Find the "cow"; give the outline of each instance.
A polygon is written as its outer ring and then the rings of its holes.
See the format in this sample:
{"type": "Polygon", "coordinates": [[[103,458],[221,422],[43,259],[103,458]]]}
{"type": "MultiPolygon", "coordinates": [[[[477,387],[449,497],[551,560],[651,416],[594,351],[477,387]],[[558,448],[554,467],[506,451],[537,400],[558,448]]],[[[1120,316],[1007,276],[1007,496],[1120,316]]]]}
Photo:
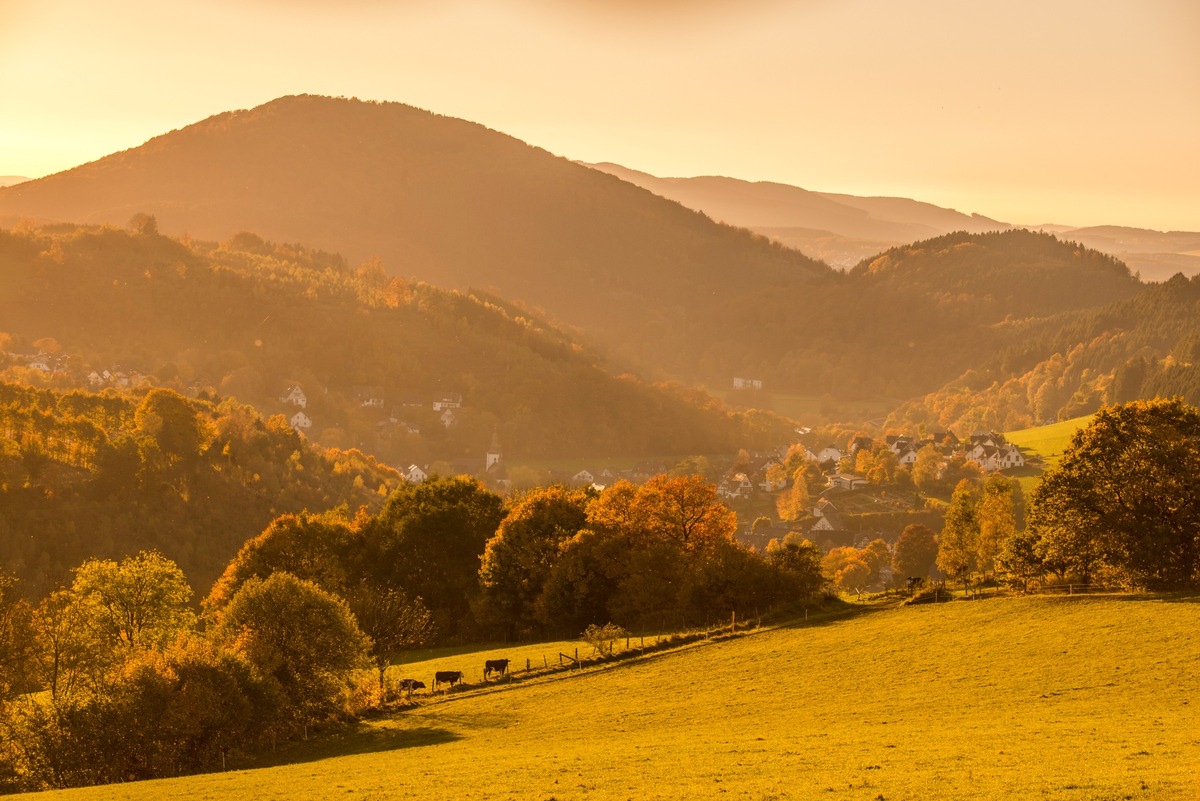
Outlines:
{"type": "Polygon", "coordinates": [[[457,683],[461,683],[465,677],[463,671],[436,671],[433,682],[433,692],[438,689],[439,684],[448,684],[451,688],[457,683]]]}
{"type": "Polygon", "coordinates": [[[489,679],[490,674],[494,672],[502,676],[507,675],[510,662],[510,659],[490,659],[485,661],[485,666],[483,675],[485,680],[489,679]]]}
{"type": "Polygon", "coordinates": [[[420,689],[426,689],[425,683],[416,679],[406,678],[400,680],[397,687],[402,691],[406,693],[406,697],[410,698],[415,690],[420,689]]]}

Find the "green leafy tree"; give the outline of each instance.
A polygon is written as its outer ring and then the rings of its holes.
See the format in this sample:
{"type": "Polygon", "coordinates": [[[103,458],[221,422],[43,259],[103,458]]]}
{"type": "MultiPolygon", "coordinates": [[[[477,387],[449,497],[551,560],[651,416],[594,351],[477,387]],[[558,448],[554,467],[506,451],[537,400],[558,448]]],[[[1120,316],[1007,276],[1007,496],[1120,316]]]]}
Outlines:
{"type": "Polygon", "coordinates": [[[559,557],[561,545],[584,528],[587,522],[587,508],[594,496],[591,492],[556,486],[532,491],[509,504],[506,516],[486,546],[479,573],[482,588],[481,617],[490,623],[502,626],[510,636],[536,623],[536,607],[545,583],[559,557]]]}
{"type": "Polygon", "coordinates": [[[1039,549],[1049,566],[1075,571],[1087,581],[1098,564],[1118,572],[1130,584],[1159,588],[1200,587],[1200,482],[1200,410],[1177,399],[1144,401],[1102,408],[1087,427],[1077,432],[1056,468],[1047,471],[1032,497],[1029,524],[1043,539],[1039,549]]]}
{"type": "Polygon", "coordinates": [[[335,513],[316,515],[304,512],[282,515],[273,520],[261,534],[245,542],[213,587],[203,604],[210,614],[228,603],[239,588],[250,578],[265,578],[275,571],[283,571],[314,582],[328,591],[345,596],[356,568],[351,564],[362,545],[360,533],[335,513]]]}
{"type": "Polygon", "coordinates": [[[144,551],[119,563],[108,560],[90,560],[76,569],[71,591],[74,601],[82,607],[85,622],[103,641],[116,648],[161,648],[182,632],[191,629],[195,622],[195,615],[190,606],[192,591],[183,573],[175,563],[154,551],[144,551]]]}
{"type": "Polygon", "coordinates": [[[369,544],[365,552],[364,572],[375,586],[400,588],[411,595],[421,597],[433,615],[439,632],[450,636],[468,625],[471,601],[478,591],[480,560],[504,517],[503,501],[473,478],[461,476],[427,481],[417,485],[404,485],[391,496],[382,512],[364,531],[369,544]]]}
{"type": "Polygon", "coordinates": [[[314,583],[283,572],[276,572],[265,579],[252,578],[245,582],[219,614],[211,635],[214,642],[243,656],[261,675],[270,679],[278,689],[293,720],[304,723],[327,716],[335,709],[339,695],[354,670],[366,664],[371,641],[360,629],[347,603],[314,583]]]}

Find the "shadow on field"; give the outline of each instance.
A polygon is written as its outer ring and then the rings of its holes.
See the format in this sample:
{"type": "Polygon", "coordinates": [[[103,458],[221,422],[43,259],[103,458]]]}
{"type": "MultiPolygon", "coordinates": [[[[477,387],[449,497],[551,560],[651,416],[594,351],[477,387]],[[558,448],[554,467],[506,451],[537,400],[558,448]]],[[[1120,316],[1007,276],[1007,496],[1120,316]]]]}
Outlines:
{"type": "Polygon", "coordinates": [[[248,767],[263,767],[310,762],[336,757],[384,752],[444,744],[459,740],[462,736],[445,729],[434,727],[407,728],[402,729],[383,726],[356,724],[337,731],[323,733],[310,740],[289,743],[274,753],[265,754],[248,767]]]}

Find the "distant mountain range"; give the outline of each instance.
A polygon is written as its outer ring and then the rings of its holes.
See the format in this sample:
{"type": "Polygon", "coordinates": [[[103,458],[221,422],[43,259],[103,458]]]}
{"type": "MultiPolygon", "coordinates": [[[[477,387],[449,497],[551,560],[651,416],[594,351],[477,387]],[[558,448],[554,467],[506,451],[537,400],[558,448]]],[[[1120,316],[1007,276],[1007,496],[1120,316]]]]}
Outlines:
{"type": "MultiPolygon", "coordinates": [[[[999,413],[952,410],[954,393],[984,392],[983,377],[1000,385],[1045,363],[1057,382],[1018,413],[1040,417],[1097,404],[1113,371],[1136,352],[1113,346],[1081,366],[1088,376],[1058,373],[1055,358],[1099,337],[1123,337],[1130,325],[1116,305],[1146,294],[1121,261],[1054,236],[901,198],[860,198],[724,179],[663,180],[626,171],[620,177],[568,161],[484,127],[397,104],[304,96],[280,99],[251,110],[226,113],[66,172],[0,190],[0,222],[27,219],[123,225],[148,212],[165,234],[189,234],[194,241],[297,243],[346,254],[365,276],[389,274],[450,288],[487,290],[468,304],[423,287],[418,294],[447,312],[414,328],[362,328],[355,305],[307,306],[323,334],[311,333],[292,309],[290,342],[330,355],[314,375],[339,374],[342,384],[498,385],[497,363],[528,366],[488,408],[498,425],[516,413],[529,453],[558,453],[569,447],[603,448],[607,440],[624,436],[623,453],[665,442],[736,441],[738,426],[652,394],[628,393],[598,377],[628,370],[721,390],[738,378],[760,381],[771,391],[842,401],[828,408],[857,408],[951,391],[911,413],[990,425],[999,413]],[[784,229],[846,251],[852,241],[866,255],[839,271],[767,237],[784,229]],[[522,325],[525,318],[550,339],[494,350],[484,332],[522,325]],[[538,366],[542,355],[566,350],[586,357],[573,368],[538,366]],[[633,184],[632,180],[686,195],[702,212],[633,184]],[[339,325],[355,333],[356,349],[337,349],[339,325]],[[504,310],[503,323],[479,315],[490,304],[504,310]],[[737,225],[762,224],[759,233],[712,220],[717,214],[737,225]],[[692,418],[694,436],[666,422],[692,418]],[[408,346],[393,352],[393,337],[408,346]]],[[[1150,252],[1172,246],[1186,262],[1192,236],[1079,229],[1107,246],[1150,252]]],[[[1189,353],[1187,315],[1182,312],[1168,331],[1140,330],[1138,359],[1189,353]]],[[[291,249],[280,244],[267,249],[267,274],[286,280],[291,249]]],[[[28,303],[8,313],[29,323],[27,337],[64,335],[32,329],[50,319],[28,303]]],[[[280,361],[229,342],[264,377],[280,361]]],[[[91,311],[61,319],[86,345],[91,311]]],[[[191,313],[174,279],[151,282],[144,290],[172,287],[174,307],[191,313]]],[[[64,290],[41,286],[40,304],[60,303],[64,290]]],[[[215,319],[233,302],[207,300],[215,319]]],[[[308,268],[320,299],[321,269],[308,268]]],[[[30,271],[33,286],[54,272],[30,271]]],[[[274,293],[259,275],[253,290],[274,293]]],[[[144,312],[125,300],[130,320],[144,312]]]]}
{"type": "Polygon", "coordinates": [[[0,176],[0,187],[5,187],[15,185],[26,181],[30,179],[20,176],[0,176]]]}
{"type": "Polygon", "coordinates": [[[1116,226],[1078,227],[1055,225],[1017,226],[976,214],[967,214],[907,198],[871,197],[815,192],[784,184],[769,182],[753,182],[723,177],[662,178],[607,162],[589,165],[712,216],[714,220],[748,228],[837,267],[848,268],[890,247],[957,231],[977,233],[1023,227],[1046,231],[1122,259],[1146,281],[1162,281],[1179,272],[1189,275],[1200,274],[1200,232],[1164,232],[1116,226]]]}

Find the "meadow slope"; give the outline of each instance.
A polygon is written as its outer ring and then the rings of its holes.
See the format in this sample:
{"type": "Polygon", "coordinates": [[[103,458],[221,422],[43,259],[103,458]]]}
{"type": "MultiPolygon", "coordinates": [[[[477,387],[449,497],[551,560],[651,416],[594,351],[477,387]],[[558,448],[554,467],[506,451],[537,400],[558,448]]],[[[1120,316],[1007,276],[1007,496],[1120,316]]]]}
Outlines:
{"type": "Polygon", "coordinates": [[[690,798],[953,799],[1175,799],[1200,797],[1200,734],[1195,726],[1200,695],[1200,599],[1113,596],[994,600],[871,611],[835,622],[763,632],[575,675],[453,695],[331,741],[308,744],[308,761],[279,767],[67,792],[55,797],[84,799],[481,798],[564,799],[690,798]]]}

